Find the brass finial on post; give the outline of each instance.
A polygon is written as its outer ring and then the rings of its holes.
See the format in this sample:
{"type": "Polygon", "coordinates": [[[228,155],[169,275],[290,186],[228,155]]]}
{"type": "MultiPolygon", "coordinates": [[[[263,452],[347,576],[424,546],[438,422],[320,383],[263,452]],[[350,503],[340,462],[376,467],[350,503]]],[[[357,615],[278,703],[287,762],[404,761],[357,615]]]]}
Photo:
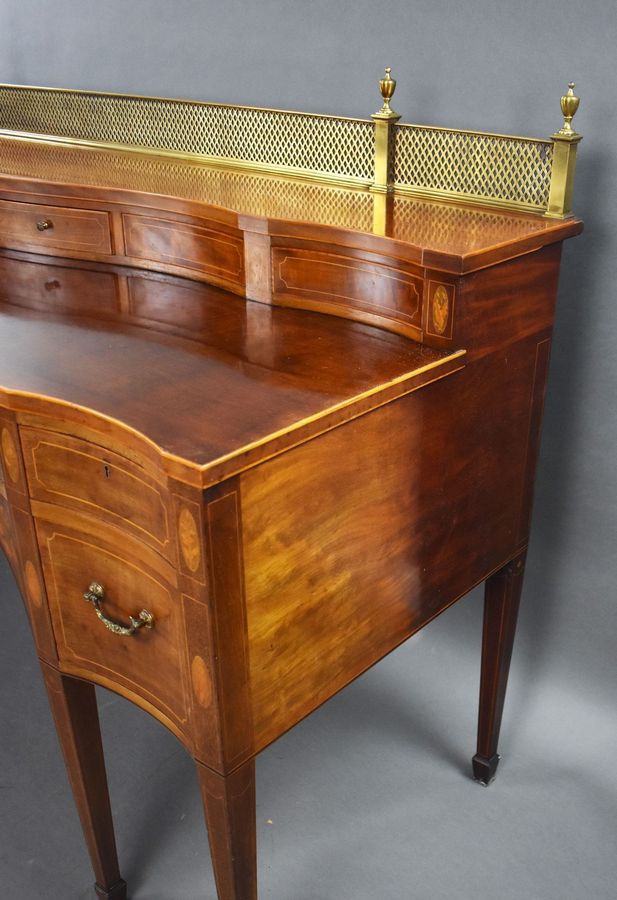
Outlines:
{"type": "Polygon", "coordinates": [[[374,179],[371,189],[380,192],[386,192],[392,189],[390,167],[392,132],[392,126],[400,119],[400,115],[390,108],[390,103],[396,87],[396,80],[391,77],[391,67],[386,67],[384,77],[379,81],[379,85],[383,100],[383,104],[380,110],[372,115],[375,125],[375,156],[374,179]]]}
{"type": "Polygon", "coordinates": [[[575,84],[570,81],[567,93],[561,97],[561,109],[565,120],[560,130],[552,135],[554,144],[553,153],[553,161],[548,206],[546,215],[550,217],[563,218],[571,214],[573,189],[577,147],[582,138],[572,127],[572,121],[581,101],[574,93],[575,84]]]}
{"type": "Polygon", "coordinates": [[[373,118],[395,118],[398,120],[401,116],[391,109],[390,102],[396,88],[396,80],[391,77],[391,67],[385,67],[385,76],[379,81],[379,85],[383,100],[384,101],[382,107],[377,113],[373,114],[373,118]]]}
{"type": "Polygon", "coordinates": [[[566,95],[562,96],[560,101],[562,112],[564,116],[564,123],[558,134],[565,135],[569,136],[577,133],[572,128],[572,121],[580,103],[580,98],[574,95],[575,82],[570,82],[568,86],[568,91],[566,95]]]}

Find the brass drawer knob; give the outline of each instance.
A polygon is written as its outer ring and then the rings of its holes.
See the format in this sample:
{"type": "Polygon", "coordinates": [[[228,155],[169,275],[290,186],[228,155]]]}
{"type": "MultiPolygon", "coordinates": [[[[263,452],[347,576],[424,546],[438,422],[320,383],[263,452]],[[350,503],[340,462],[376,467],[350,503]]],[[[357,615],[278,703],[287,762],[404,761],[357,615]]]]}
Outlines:
{"type": "Polygon", "coordinates": [[[53,228],[53,222],[49,219],[45,219],[37,222],[36,225],[37,229],[42,232],[49,230],[53,228]]]}
{"type": "Polygon", "coordinates": [[[140,628],[152,628],[154,625],[154,618],[152,614],[146,610],[142,609],[137,619],[132,616],[129,616],[131,624],[128,626],[116,622],[106,616],[101,607],[102,602],[105,598],[104,593],[104,589],[99,583],[93,582],[83,596],[85,600],[92,603],[95,609],[96,615],[109,631],[115,634],[123,636],[130,636],[136,633],[140,628]]]}

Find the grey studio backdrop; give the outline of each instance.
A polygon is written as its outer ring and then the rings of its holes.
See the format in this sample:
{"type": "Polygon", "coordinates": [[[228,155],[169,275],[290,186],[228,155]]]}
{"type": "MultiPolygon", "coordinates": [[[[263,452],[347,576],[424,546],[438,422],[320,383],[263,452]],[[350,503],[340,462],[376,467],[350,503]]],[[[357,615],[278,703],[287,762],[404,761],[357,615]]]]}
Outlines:
{"type": "MultiPolygon", "coordinates": [[[[469,758],[474,751],[482,598],[477,590],[264,753],[258,761],[258,831],[261,899],[280,900],[612,900],[617,894],[615,647],[617,484],[615,472],[616,409],[617,193],[617,10],[614,0],[520,0],[516,2],[419,0],[280,2],[125,0],[0,1],[0,81],[208,99],[365,117],[378,107],[377,79],[388,64],[399,82],[393,105],[407,121],[545,137],[560,126],[559,98],[572,78],[583,101],[574,125],[586,136],[580,150],[574,210],[586,220],[585,234],[565,246],[527,576],[501,742],[502,762],[496,783],[484,790],[469,779],[469,758]]],[[[45,699],[28,628],[12,575],[1,561],[0,690],[0,880],[3,895],[18,900],[88,898],[93,881],[45,699]]],[[[100,699],[121,864],[134,900],[198,900],[215,895],[192,763],[175,739],[144,713],[103,690],[100,699]]]]}

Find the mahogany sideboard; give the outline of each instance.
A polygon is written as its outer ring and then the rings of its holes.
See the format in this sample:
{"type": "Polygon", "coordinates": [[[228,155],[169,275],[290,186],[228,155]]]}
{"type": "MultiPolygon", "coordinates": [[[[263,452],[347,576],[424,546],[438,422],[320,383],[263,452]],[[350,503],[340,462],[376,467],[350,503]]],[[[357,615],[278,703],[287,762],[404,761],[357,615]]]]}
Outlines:
{"type": "Polygon", "coordinates": [[[571,124],[578,101],[572,89],[561,99],[565,125],[548,142],[402,125],[390,106],[395,83],[388,71],[380,83],[384,106],[368,121],[188,102],[5,86],[0,91],[0,541],[24,598],[95,876],[97,896],[125,900],[117,858],[93,685],[104,685],[148,711],[176,735],[196,761],[219,900],[257,900],[254,759],[259,752],[482,581],[487,583],[475,779],[489,784],[498,766],[497,744],[521,590],[562,242],[583,228],[570,209],[577,135],[571,124]]]}

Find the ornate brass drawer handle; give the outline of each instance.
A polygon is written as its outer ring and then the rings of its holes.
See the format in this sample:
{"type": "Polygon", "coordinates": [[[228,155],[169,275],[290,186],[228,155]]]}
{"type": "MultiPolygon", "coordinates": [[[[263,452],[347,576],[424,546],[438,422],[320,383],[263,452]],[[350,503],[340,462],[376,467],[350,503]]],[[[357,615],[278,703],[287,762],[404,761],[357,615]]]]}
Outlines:
{"type": "Polygon", "coordinates": [[[45,219],[37,222],[36,225],[37,229],[42,232],[48,230],[53,229],[53,222],[49,219],[45,219]]]}
{"type": "Polygon", "coordinates": [[[104,599],[104,589],[100,584],[93,582],[83,596],[85,600],[93,604],[97,616],[100,620],[112,633],[123,636],[130,636],[134,634],[141,628],[152,628],[154,625],[154,618],[152,614],[146,610],[142,609],[137,619],[129,615],[131,626],[126,626],[109,619],[102,610],[101,605],[104,599]]]}

